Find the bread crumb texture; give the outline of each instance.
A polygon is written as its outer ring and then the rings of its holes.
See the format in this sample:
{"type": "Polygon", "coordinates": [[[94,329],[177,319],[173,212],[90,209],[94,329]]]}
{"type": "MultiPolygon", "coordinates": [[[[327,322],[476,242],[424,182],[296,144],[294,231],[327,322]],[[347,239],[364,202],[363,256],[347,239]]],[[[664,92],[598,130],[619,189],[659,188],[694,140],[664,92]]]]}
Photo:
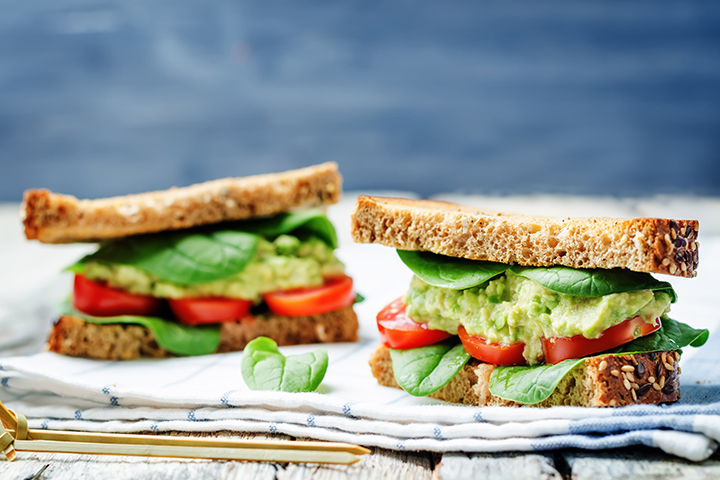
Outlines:
{"type": "MultiPolygon", "coordinates": [[[[282,317],[272,315],[221,323],[220,342],[217,353],[229,352],[242,350],[253,339],[260,336],[266,336],[276,341],[279,346],[318,343],[351,342],[357,341],[358,320],[353,308],[349,307],[323,314],[295,317],[282,317]]],[[[152,332],[143,326],[128,324],[92,324],[72,315],[64,315],[55,323],[49,337],[47,345],[48,350],[64,355],[105,360],[126,360],[144,357],[162,358],[174,355],[159,346],[152,332]]]]}
{"type": "Polygon", "coordinates": [[[139,234],[186,228],[220,222],[272,215],[300,208],[307,208],[336,203],[342,194],[342,179],[334,162],[280,173],[216,180],[181,188],[94,200],[79,200],[73,196],[58,194],[42,189],[26,190],[21,210],[26,238],[48,243],[90,242],[139,234]]]}
{"type": "MultiPolygon", "coordinates": [[[[565,377],[547,400],[531,405],[526,405],[506,400],[491,394],[489,390],[490,375],[496,366],[471,359],[446,386],[434,393],[430,397],[450,402],[479,406],[528,406],[532,407],[571,406],[600,407],[667,403],[677,401],[680,397],[677,363],[679,352],[659,352],[631,355],[610,355],[588,358],[565,377]]],[[[380,385],[400,388],[395,379],[389,349],[381,344],[372,355],[369,362],[373,374],[380,385]]]]}
{"type": "Polygon", "coordinates": [[[587,218],[562,218],[530,216],[487,211],[445,202],[360,196],[352,216],[352,238],[357,243],[377,243],[405,250],[422,250],[450,256],[532,266],[546,266],[559,265],[575,268],[626,268],[637,272],[659,273],[685,277],[695,277],[698,264],[698,222],[694,220],[675,220],[655,218],[622,219],[601,217],[587,218]]]}

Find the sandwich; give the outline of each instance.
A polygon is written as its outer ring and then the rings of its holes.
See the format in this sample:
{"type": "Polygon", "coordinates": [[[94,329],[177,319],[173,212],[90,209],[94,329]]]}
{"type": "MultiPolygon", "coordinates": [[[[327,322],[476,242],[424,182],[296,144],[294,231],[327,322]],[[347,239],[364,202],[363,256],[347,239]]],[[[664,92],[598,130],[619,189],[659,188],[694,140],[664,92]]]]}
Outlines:
{"type": "Polygon", "coordinates": [[[617,406],[674,402],[680,398],[678,361],[683,347],[704,345],[708,330],[697,330],[667,316],[677,297],[670,283],[655,279],[650,273],[694,277],[698,266],[698,222],[693,220],[536,217],[485,211],[450,203],[360,196],[352,216],[352,237],[358,243],[377,243],[396,248],[402,262],[415,273],[407,293],[383,309],[376,318],[383,342],[370,358],[371,371],[381,385],[402,388],[411,394],[473,405],[590,406],[617,406]]]}
{"type": "Polygon", "coordinates": [[[110,360],[204,354],[242,350],[249,341],[262,335],[271,338],[280,345],[357,341],[358,321],[353,309],[355,298],[352,279],[344,274],[344,266],[333,253],[337,245],[336,232],[320,207],[337,202],[341,194],[341,177],[334,162],[291,171],[240,178],[228,178],[169,190],[86,201],[44,190],[26,190],[21,210],[26,238],[46,243],[97,242],[100,248],[67,268],[75,275],[72,297],[65,305],[48,338],[47,349],[60,354],[110,360]]]}

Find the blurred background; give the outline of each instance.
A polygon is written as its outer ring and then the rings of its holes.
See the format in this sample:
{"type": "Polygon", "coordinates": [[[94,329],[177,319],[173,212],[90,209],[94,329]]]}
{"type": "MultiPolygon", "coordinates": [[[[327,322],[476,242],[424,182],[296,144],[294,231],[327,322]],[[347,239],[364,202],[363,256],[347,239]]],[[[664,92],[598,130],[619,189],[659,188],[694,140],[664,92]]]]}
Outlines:
{"type": "Polygon", "coordinates": [[[214,178],[277,171],[332,160],[339,162],[347,189],[405,189],[426,196],[442,193],[511,194],[554,193],[637,197],[664,194],[720,195],[720,1],[573,2],[358,2],[225,0],[0,0],[0,201],[20,201],[24,188],[43,187],[81,197],[97,197],[186,185],[214,178]]]}

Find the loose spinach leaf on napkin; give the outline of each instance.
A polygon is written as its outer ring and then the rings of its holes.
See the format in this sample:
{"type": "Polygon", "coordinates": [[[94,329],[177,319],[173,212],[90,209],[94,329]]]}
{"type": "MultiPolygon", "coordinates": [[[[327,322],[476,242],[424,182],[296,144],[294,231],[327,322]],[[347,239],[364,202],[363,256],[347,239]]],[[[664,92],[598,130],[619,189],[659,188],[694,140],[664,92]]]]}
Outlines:
{"type": "Polygon", "coordinates": [[[457,290],[470,288],[481,284],[503,273],[511,267],[506,264],[486,261],[472,260],[441,255],[429,252],[396,250],[398,254],[407,267],[411,269],[415,275],[429,285],[457,290]]]}
{"type": "Polygon", "coordinates": [[[312,392],[319,386],[325,375],[328,365],[328,359],[327,350],[323,349],[299,355],[285,357],[278,350],[276,342],[266,337],[258,337],[250,342],[244,349],[241,366],[242,377],[250,390],[264,390],[288,392],[312,392]]]}
{"type": "MultiPolygon", "coordinates": [[[[492,394],[504,399],[527,404],[533,404],[541,402],[549,397],[563,378],[574,368],[584,361],[584,359],[569,359],[555,365],[519,366],[498,366],[492,372],[489,383],[489,389],[492,394]]],[[[671,350],[678,350],[687,346],[700,347],[706,342],[709,334],[708,330],[699,330],[664,316],[661,320],[662,325],[659,330],[649,335],[637,339],[617,348],[599,355],[647,353],[671,350]]]]}
{"type": "Polygon", "coordinates": [[[159,346],[175,354],[191,356],[210,354],[216,351],[220,342],[220,327],[216,325],[202,326],[187,326],[157,317],[152,317],[125,315],[110,317],[96,317],[87,315],[76,310],[68,303],[62,307],[64,314],[75,316],[89,323],[98,324],[135,324],[144,326],[152,332],[159,346]]]}
{"type": "Polygon", "coordinates": [[[67,269],[82,274],[86,263],[96,261],[133,266],[148,272],[163,280],[185,285],[205,283],[223,279],[241,272],[255,255],[260,236],[274,237],[294,232],[302,232],[315,235],[333,248],[338,247],[334,227],[320,210],[308,210],[303,212],[281,214],[270,218],[232,223],[181,231],[171,231],[154,234],[127,237],[102,246],[98,251],[85,257],[67,269]]]}
{"type": "Polygon", "coordinates": [[[580,297],[600,297],[610,294],[636,291],[649,289],[655,291],[664,291],[671,295],[673,304],[676,300],[676,295],[670,283],[657,280],[648,273],[635,272],[623,269],[576,269],[562,266],[544,267],[532,267],[512,266],[513,273],[526,277],[553,291],[580,297]]]}
{"type": "Polygon", "coordinates": [[[396,381],[405,391],[415,396],[424,396],[432,394],[447,384],[469,360],[470,356],[464,349],[457,336],[433,345],[406,350],[399,350],[389,349],[396,381]]]}

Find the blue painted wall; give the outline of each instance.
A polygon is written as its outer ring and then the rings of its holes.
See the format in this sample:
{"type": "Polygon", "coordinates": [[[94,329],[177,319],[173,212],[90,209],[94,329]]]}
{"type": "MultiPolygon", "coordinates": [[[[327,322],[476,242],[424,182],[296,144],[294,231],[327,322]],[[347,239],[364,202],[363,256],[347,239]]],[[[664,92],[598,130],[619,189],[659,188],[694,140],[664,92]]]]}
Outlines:
{"type": "Polygon", "coordinates": [[[0,200],[19,200],[24,188],[43,187],[83,197],[95,197],[183,185],[218,177],[274,171],[331,160],[339,162],[347,189],[372,188],[410,189],[425,195],[451,191],[494,193],[560,192],[633,196],[671,192],[720,195],[720,2],[703,1],[593,2],[370,2],[185,0],[0,0],[0,200]]]}

